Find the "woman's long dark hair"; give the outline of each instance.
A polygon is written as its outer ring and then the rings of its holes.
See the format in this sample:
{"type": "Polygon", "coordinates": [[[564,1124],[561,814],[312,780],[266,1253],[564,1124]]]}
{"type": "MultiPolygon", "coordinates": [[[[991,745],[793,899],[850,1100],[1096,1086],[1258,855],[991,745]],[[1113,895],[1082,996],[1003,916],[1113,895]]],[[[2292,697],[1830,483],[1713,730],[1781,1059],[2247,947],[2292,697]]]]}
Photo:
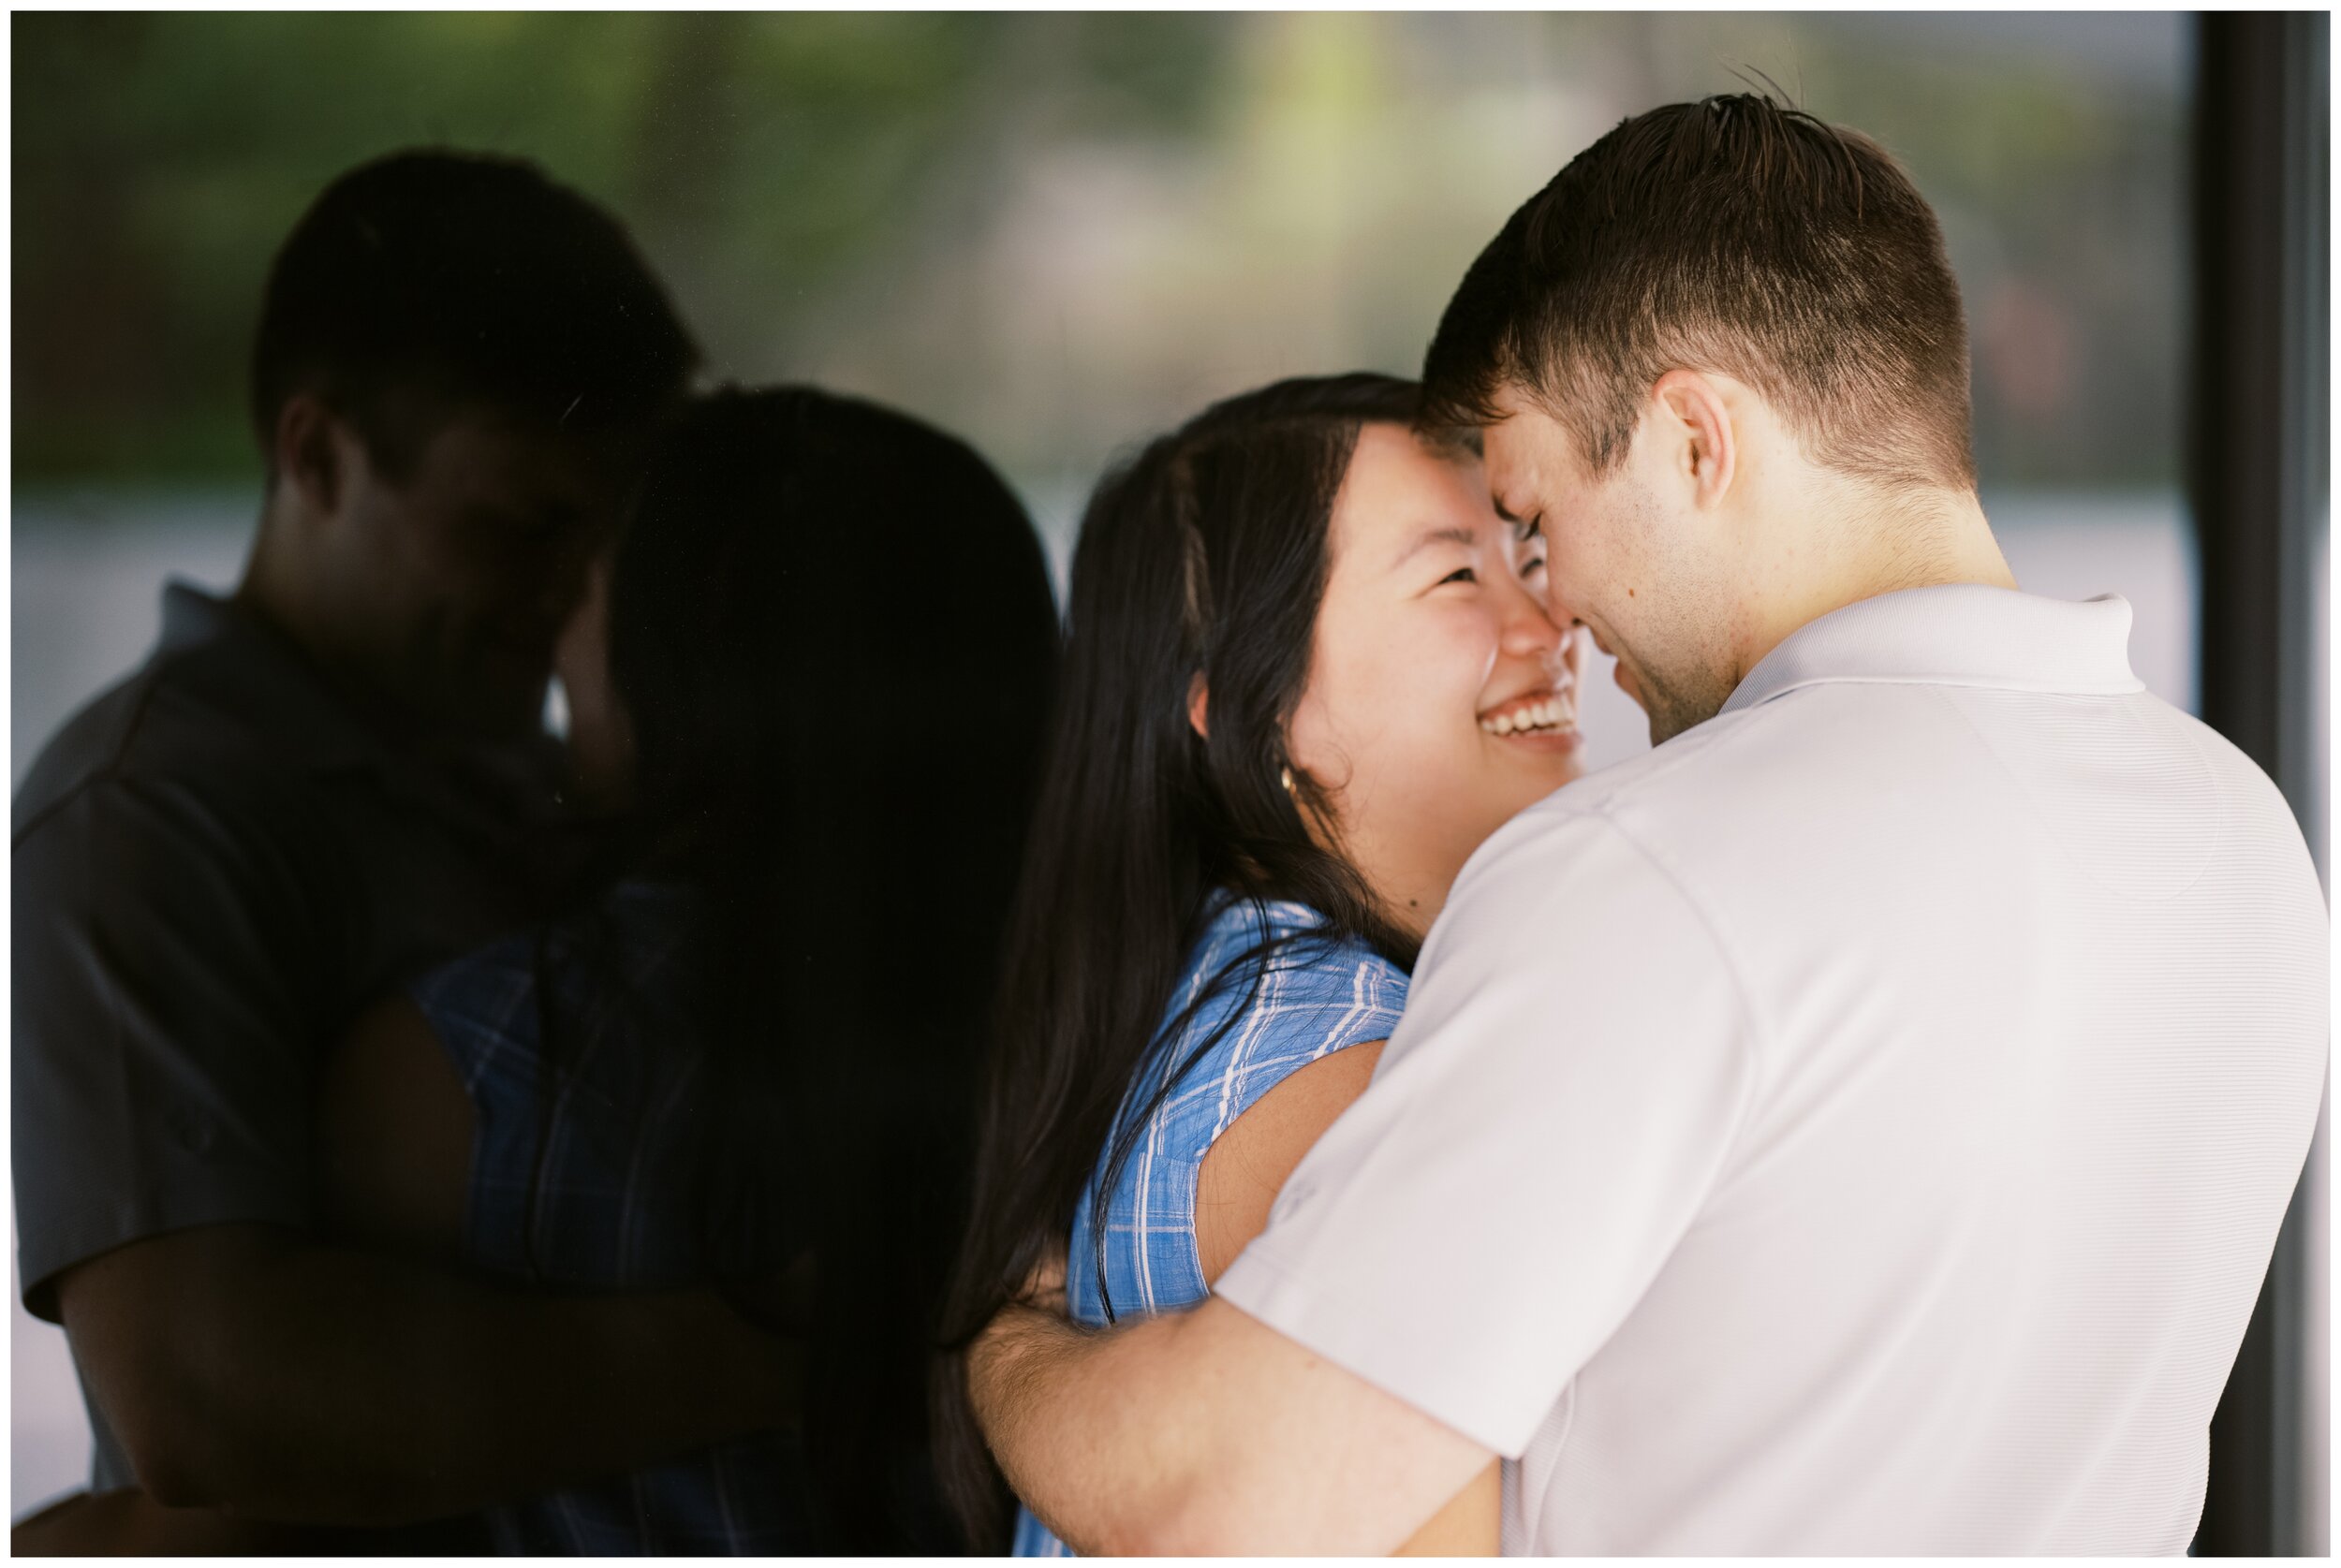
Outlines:
{"type": "MultiPolygon", "coordinates": [[[[1286,728],[1303,692],[1328,570],[1330,517],[1362,425],[1414,420],[1415,384],[1376,374],[1290,380],[1220,403],[1110,475],[1090,499],[1074,561],[1066,658],[1038,813],[1011,926],[993,1056],[985,1080],[974,1208],[952,1288],[935,1393],[938,1459],[953,1506],[976,1550],[1003,1549],[1009,1495],[974,1423],[964,1386],[964,1347],[1066,1231],[1085,1187],[1108,1186],[1143,1117],[1117,1115],[1157,1042],[1176,1035],[1196,1008],[1164,1024],[1180,969],[1220,889],[1250,901],[1298,900],[1325,917],[1318,939],[1360,939],[1408,968],[1415,949],[1348,862],[1313,841],[1301,813],[1335,825],[1327,794],[1288,756],[1286,728]],[[1189,723],[1190,686],[1200,676],[1207,690],[1207,740],[1189,723]]],[[[1212,992],[1256,984],[1274,942],[1255,947],[1212,979],[1212,992]]],[[[1200,1047],[1149,1078],[1156,1100],[1170,1092],[1200,1047]]]]}
{"type": "Polygon", "coordinates": [[[770,1281],[777,1255],[810,1265],[803,1435],[817,1550],[863,1553],[938,1550],[949,1544],[927,1470],[927,1371],[953,1246],[964,1224],[979,1062],[1037,779],[1060,639],[1046,565],[1027,516],[1009,490],[969,447],[907,417],[858,401],[795,387],[701,398],[661,447],[612,564],[610,664],[636,733],[635,804],[632,869],[694,888],[706,914],[694,929],[695,1019],[711,1053],[704,1229],[711,1271],[770,1281]]]}

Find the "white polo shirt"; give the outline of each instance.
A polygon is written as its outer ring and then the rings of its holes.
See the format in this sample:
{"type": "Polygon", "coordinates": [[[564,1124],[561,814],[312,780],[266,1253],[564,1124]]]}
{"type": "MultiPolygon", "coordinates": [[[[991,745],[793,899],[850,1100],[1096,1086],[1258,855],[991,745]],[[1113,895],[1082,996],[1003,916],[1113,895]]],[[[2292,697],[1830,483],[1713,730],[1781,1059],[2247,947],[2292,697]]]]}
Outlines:
{"type": "Polygon", "coordinates": [[[1715,720],[1552,797],[1508,824],[1469,862],[1429,941],[1373,1087],[1310,1153],[1218,1293],[1252,1315],[1509,1458],[1506,1549],[1544,1553],[2180,1553],[2201,1514],[2209,1421],[2240,1341],[2317,1117],[2327,1057],[2327,914],[2300,831],[2270,780],[2216,733],[2144,692],[2127,664],[2129,607],[1954,585],[1862,601],[1805,626],[1758,665],[1715,720]]]}

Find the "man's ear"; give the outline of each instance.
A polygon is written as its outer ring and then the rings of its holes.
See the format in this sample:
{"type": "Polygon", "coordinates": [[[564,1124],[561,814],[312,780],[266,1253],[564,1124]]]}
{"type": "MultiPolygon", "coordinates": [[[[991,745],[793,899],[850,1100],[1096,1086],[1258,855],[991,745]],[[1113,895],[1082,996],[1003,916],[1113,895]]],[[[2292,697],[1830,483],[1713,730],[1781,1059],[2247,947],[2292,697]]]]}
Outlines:
{"type": "Polygon", "coordinates": [[[315,395],[302,391],[287,397],[279,411],[273,433],[272,466],[280,484],[292,487],[302,498],[304,509],[314,515],[330,514],[337,507],[350,480],[349,464],[357,455],[356,434],[315,395]]]}
{"type": "Polygon", "coordinates": [[[1207,711],[1208,705],[1207,682],[1204,674],[1199,670],[1190,680],[1187,702],[1187,715],[1191,726],[1200,738],[1208,740],[1207,711]]]}
{"type": "Polygon", "coordinates": [[[1727,494],[1736,476],[1738,432],[1731,408],[1717,379],[1700,372],[1683,369],[1667,372],[1654,386],[1653,394],[1661,431],[1673,447],[1678,473],[1690,484],[1694,504],[1701,509],[1712,507],[1727,494]]]}

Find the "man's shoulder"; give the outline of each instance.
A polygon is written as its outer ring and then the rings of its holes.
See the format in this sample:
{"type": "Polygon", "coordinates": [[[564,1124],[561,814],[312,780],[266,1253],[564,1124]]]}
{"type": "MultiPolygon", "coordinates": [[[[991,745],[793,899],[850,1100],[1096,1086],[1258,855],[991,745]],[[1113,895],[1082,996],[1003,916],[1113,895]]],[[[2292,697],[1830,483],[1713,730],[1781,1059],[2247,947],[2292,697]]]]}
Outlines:
{"type": "Polygon", "coordinates": [[[1574,782],[1515,815],[1480,845],[1463,868],[1417,968],[1417,980],[1437,964],[1445,948],[1463,941],[1529,954],[1545,954],[1555,931],[1574,930],[1593,911],[1612,936],[1654,910],[1665,923],[1693,912],[1679,875],[1679,855],[1667,823],[1702,792],[1701,779],[1712,771],[1715,738],[1692,731],[1665,745],[1574,782]]]}
{"type": "Polygon", "coordinates": [[[153,686],[152,665],[120,681],[82,705],[45,742],[16,790],[13,802],[13,833],[19,838],[95,779],[109,775],[120,764],[140,726],[153,686]]]}
{"type": "Polygon", "coordinates": [[[1918,842],[1969,844],[1983,860],[2017,854],[2024,833],[2091,828],[2086,843],[2176,877],[2179,851],[2222,843],[2295,887],[2308,862],[2301,828],[2275,784],[2245,753],[2201,720],[2148,693],[2061,694],[1930,682],[1818,682],[1710,721],[1645,754],[1571,784],[1516,817],[1482,846],[1466,870],[1485,881],[1523,884],[1568,872],[1581,887],[1589,874],[1673,882],[1700,901],[1734,887],[1761,904],[1774,882],[1756,873],[1801,866],[1809,854],[1839,864],[1868,852],[1881,870],[1918,842]],[[2130,829],[2147,816],[2179,818],[2186,831],[2138,837],[2130,829]]]}
{"type": "Polygon", "coordinates": [[[1784,739],[1749,723],[1758,710],[1709,721],[1655,748],[1575,780],[1513,817],[1473,856],[1473,863],[1515,857],[1522,852],[1576,854],[1604,842],[1621,850],[1635,847],[1647,826],[1680,813],[1701,813],[1731,801],[1726,781],[1756,764],[1756,755],[1784,739]]]}
{"type": "MultiPolygon", "coordinates": [[[[1832,835],[1880,797],[1878,771],[1910,771],[1895,759],[1916,731],[1960,722],[1930,702],[1907,700],[1916,688],[1846,684],[1805,687],[1755,707],[1720,714],[1646,752],[1578,779],[1512,818],[1470,857],[1455,896],[1506,887],[1531,900],[1564,877],[1569,897],[1647,885],[1706,912],[1717,860],[1737,861],[1742,846],[1758,840],[1786,845],[1832,835]]],[[[1943,781],[1921,777],[1916,787],[1934,788],[1943,781]]]]}
{"type": "Polygon", "coordinates": [[[1656,748],[1573,782],[1514,822],[1540,821],[1549,832],[1570,821],[1601,820],[1664,840],[1679,826],[1706,840],[1721,823],[1776,832],[1793,831],[1801,821],[1820,828],[1871,804],[1901,811],[1911,792],[1953,795],[1965,789],[1962,769],[2001,769],[2011,751],[2043,758],[2062,752],[2085,753],[2099,744],[2074,725],[2075,708],[2098,711],[2125,731],[2125,760],[2207,762],[2222,793],[2253,795],[2257,804],[2280,803],[2265,775],[2236,747],[2205,724],[2148,692],[2069,694],[1925,681],[1839,681],[1813,682],[1709,720],[1656,748]],[[1890,783],[1897,799],[1886,799],[1880,787],[1890,783]]]}
{"type": "Polygon", "coordinates": [[[2231,804],[2266,822],[2282,824],[2297,835],[2299,827],[2275,781],[2237,744],[2202,719],[2154,696],[2143,696],[2139,704],[2175,740],[2180,738],[2200,755],[2210,771],[2215,785],[2231,804]]]}
{"type": "Polygon", "coordinates": [[[304,776],[281,747],[274,746],[254,709],[239,700],[234,663],[213,648],[155,652],[145,664],[84,704],[47,740],[14,795],[12,838],[18,846],[52,829],[78,805],[102,816],[109,801],[143,790],[166,790],[206,801],[241,815],[267,815],[301,796],[304,776]]]}

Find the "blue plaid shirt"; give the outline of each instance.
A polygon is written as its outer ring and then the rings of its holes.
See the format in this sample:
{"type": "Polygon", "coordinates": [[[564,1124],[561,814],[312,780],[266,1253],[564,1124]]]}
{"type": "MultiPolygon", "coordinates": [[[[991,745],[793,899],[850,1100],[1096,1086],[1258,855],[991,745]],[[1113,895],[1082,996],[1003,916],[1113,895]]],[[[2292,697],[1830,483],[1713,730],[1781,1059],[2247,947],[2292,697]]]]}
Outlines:
{"type": "MultiPolygon", "coordinates": [[[[690,894],[670,886],[623,884],[589,916],[477,951],[425,976],[411,992],[462,1075],[478,1118],[467,1200],[466,1253],[488,1273],[523,1282],[609,1290],[668,1287],[707,1282],[696,1180],[707,1133],[706,1055],[684,1005],[692,984],[690,931],[698,915],[690,894]],[[556,1002],[560,1071],[549,1076],[537,1001],[540,975],[550,980],[556,1002]]],[[[490,1510],[498,1549],[523,1555],[769,1554],[805,1551],[802,1455],[793,1436],[773,1432],[728,1443],[653,1467],[490,1510]]]]}
{"type": "MultiPolygon", "coordinates": [[[[1134,1150],[1106,1198],[1103,1280],[1115,1317],[1126,1319],[1190,1306],[1208,1296],[1196,1238],[1195,1209],[1202,1160],[1214,1142],[1242,1113],[1291,1073],[1336,1049],[1389,1037],[1405,1004],[1408,978],[1395,966],[1359,944],[1308,935],[1321,918],[1306,905],[1281,901],[1261,906],[1239,900],[1222,903],[1191,953],[1165,1020],[1166,1030],[1188,1007],[1196,1009],[1182,1029],[1156,1043],[1125,1098],[1117,1130],[1128,1127],[1164,1083],[1223,1023],[1228,1025],[1144,1118],[1134,1150]],[[1227,967],[1270,934],[1297,936],[1272,955],[1252,991],[1252,966],[1227,967]]],[[[1103,1326],[1109,1320],[1099,1287],[1094,1199],[1110,1150],[1072,1217],[1067,1286],[1068,1311],[1081,1323],[1103,1326]]],[[[1069,1548],[1027,1511],[1019,1511],[1013,1550],[1017,1556],[1065,1556],[1069,1548]]]]}

